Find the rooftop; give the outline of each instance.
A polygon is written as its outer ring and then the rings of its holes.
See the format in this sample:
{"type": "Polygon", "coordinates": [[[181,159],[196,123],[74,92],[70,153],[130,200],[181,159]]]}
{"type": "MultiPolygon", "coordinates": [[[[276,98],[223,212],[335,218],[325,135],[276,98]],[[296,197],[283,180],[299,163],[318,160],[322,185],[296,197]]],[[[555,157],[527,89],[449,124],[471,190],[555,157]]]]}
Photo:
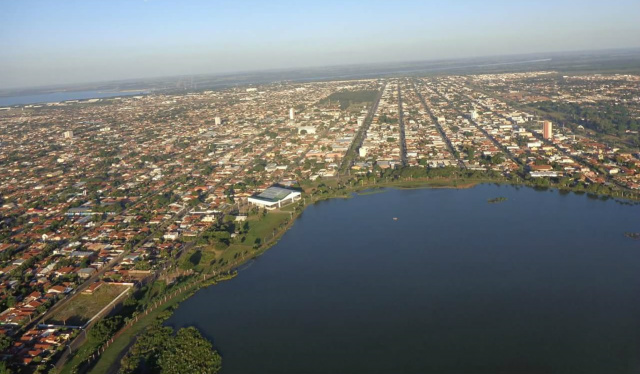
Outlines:
{"type": "Polygon", "coordinates": [[[297,191],[285,188],[273,186],[266,189],[266,190],[254,197],[263,200],[274,202],[276,202],[284,199],[292,193],[298,192],[297,191]]]}

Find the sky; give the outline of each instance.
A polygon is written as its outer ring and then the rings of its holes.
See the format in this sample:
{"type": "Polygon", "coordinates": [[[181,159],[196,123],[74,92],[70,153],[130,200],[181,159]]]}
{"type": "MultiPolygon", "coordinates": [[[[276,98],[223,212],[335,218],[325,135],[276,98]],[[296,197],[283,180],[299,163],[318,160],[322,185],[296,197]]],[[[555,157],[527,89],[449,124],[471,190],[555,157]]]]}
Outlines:
{"type": "Polygon", "coordinates": [[[0,89],[180,75],[225,73],[243,71],[351,64],[413,61],[513,54],[640,47],[640,1],[636,0],[536,0],[448,0],[396,1],[356,0],[290,1],[268,0],[259,1],[191,0],[79,0],[3,1],[0,13],[0,89]]]}

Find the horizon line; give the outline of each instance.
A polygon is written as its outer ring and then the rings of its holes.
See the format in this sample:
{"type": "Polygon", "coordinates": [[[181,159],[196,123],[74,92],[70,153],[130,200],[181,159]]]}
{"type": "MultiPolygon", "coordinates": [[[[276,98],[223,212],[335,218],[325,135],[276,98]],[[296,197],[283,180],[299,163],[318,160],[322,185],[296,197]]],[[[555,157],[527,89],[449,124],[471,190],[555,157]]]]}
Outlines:
{"type": "MultiPolygon", "coordinates": [[[[632,46],[634,47],[611,48],[599,49],[534,52],[506,54],[478,55],[474,56],[408,60],[401,60],[378,62],[370,62],[323,65],[313,65],[264,69],[256,69],[209,73],[180,74],[118,79],[89,81],[74,83],[66,83],[43,85],[35,85],[17,86],[0,88],[0,93],[5,93],[17,92],[21,90],[54,89],[59,89],[61,93],[66,88],[78,87],[84,85],[107,84],[131,82],[150,80],[171,79],[189,77],[226,77],[235,75],[300,71],[306,69],[322,69],[348,67],[356,67],[410,64],[416,64],[428,62],[434,62],[461,61],[473,59],[482,59],[540,55],[559,55],[579,53],[601,53],[613,51],[640,51],[640,46],[632,46]]],[[[514,63],[520,63],[550,61],[552,58],[517,62],[514,63]]],[[[495,64],[487,64],[487,66],[491,66],[495,64]]]]}

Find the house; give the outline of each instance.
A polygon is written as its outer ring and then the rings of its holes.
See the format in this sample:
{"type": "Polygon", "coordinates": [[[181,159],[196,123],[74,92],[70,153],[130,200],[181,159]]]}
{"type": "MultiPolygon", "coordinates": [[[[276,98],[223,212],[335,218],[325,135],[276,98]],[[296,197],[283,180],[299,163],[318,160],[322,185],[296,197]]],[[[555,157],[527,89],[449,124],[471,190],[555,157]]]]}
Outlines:
{"type": "Polygon", "coordinates": [[[63,286],[61,285],[56,285],[58,286],[53,286],[48,289],[47,288],[47,293],[62,294],[62,293],[66,294],[72,291],[72,288],[63,286]]]}
{"type": "Polygon", "coordinates": [[[96,273],[96,269],[95,268],[87,267],[88,268],[83,268],[78,270],[77,273],[79,277],[85,279],[89,278],[96,273]]]}
{"type": "Polygon", "coordinates": [[[177,240],[179,237],[179,233],[175,231],[171,231],[164,234],[163,237],[166,240],[177,240]]]}
{"type": "Polygon", "coordinates": [[[66,266],[68,267],[62,267],[56,270],[54,274],[58,276],[64,276],[72,273],[75,269],[75,268],[71,266],[66,266]]]}
{"type": "Polygon", "coordinates": [[[122,264],[132,264],[139,260],[140,259],[140,255],[135,253],[133,253],[124,257],[122,261],[122,264]]]}
{"type": "Polygon", "coordinates": [[[10,248],[11,246],[12,248],[12,244],[4,243],[0,243],[0,252],[2,252],[10,248]]]}
{"type": "Polygon", "coordinates": [[[104,282],[100,281],[99,281],[92,284],[86,289],[81,292],[84,294],[92,294],[99,288],[103,285],[104,285],[104,282]]]}

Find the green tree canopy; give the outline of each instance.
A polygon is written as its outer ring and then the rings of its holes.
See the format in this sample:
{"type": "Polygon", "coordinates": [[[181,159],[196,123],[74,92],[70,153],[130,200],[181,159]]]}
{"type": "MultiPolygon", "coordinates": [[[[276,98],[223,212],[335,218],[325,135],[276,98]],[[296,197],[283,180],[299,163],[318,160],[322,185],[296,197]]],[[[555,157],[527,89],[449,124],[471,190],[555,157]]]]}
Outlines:
{"type": "Polygon", "coordinates": [[[162,353],[159,360],[159,365],[163,374],[213,374],[218,372],[221,367],[221,357],[212,348],[212,344],[203,337],[195,327],[187,327],[179,330],[175,337],[171,339],[162,353]]]}

